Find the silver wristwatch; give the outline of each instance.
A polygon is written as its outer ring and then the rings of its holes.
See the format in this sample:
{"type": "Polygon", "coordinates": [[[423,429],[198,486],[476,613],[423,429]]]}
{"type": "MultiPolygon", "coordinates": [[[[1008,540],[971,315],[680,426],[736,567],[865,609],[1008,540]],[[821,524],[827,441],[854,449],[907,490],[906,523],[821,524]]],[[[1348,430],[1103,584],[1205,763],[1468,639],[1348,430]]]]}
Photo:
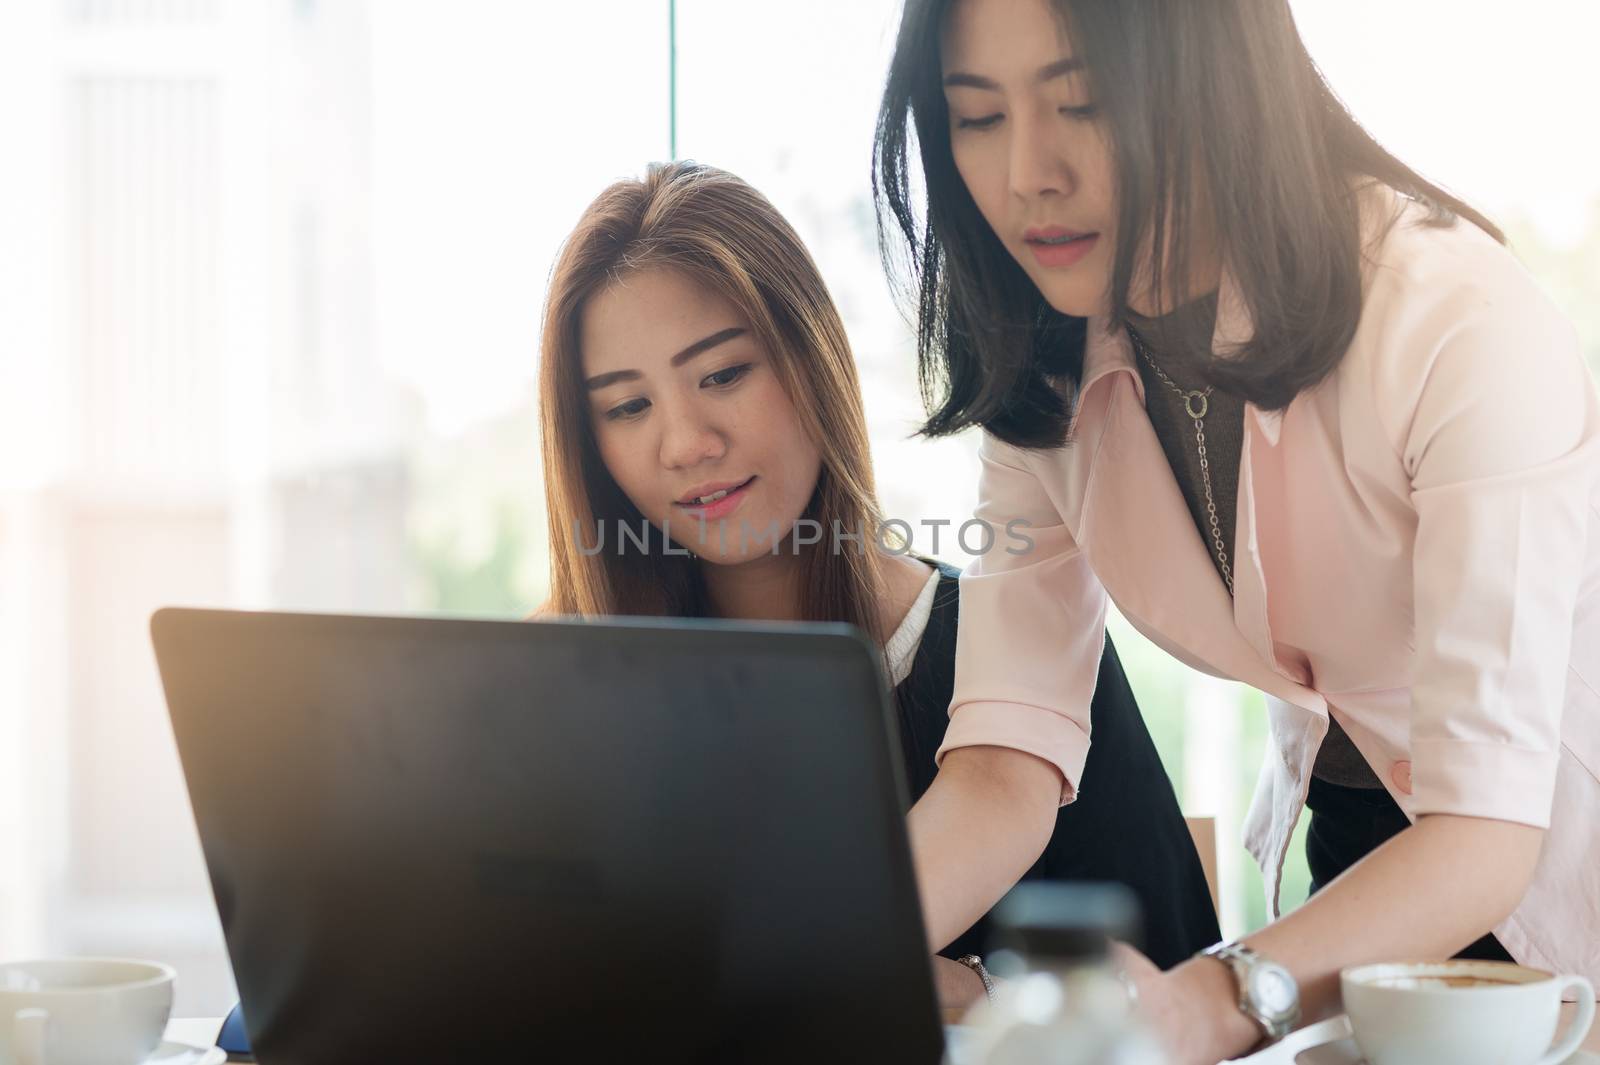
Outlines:
{"type": "Polygon", "coordinates": [[[1202,956],[1213,958],[1227,966],[1234,976],[1238,989],[1238,1004],[1241,1011],[1261,1028],[1269,1040],[1279,1040],[1291,1031],[1300,1017],[1298,985],[1291,973],[1285,967],[1264,958],[1245,945],[1236,942],[1218,944],[1203,951],[1202,956]]]}

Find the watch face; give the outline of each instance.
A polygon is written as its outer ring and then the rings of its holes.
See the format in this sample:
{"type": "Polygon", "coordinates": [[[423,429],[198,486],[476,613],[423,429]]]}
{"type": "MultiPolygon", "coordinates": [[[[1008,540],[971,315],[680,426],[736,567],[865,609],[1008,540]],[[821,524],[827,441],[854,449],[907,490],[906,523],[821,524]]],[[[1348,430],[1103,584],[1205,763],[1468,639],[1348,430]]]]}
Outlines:
{"type": "Polygon", "coordinates": [[[1293,977],[1286,969],[1271,963],[1258,963],[1251,971],[1249,981],[1249,992],[1252,1002],[1268,1017],[1282,1017],[1293,1013],[1298,1006],[1298,989],[1293,977]]]}

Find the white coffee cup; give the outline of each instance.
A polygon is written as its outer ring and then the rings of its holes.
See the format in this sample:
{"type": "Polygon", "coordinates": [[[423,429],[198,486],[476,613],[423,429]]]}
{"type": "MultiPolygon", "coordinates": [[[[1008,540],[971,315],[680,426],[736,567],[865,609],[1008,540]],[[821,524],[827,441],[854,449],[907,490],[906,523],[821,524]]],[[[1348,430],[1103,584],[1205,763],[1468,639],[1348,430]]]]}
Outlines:
{"type": "Polygon", "coordinates": [[[1370,1065],[1557,1065],[1576,1052],[1588,1031],[1595,1012],[1595,988],[1581,976],[1562,976],[1505,962],[1477,961],[1372,964],[1341,971],[1342,1000],[1357,1042],[1370,1065]],[[1552,1047],[1563,993],[1575,988],[1579,1005],[1574,1021],[1557,1046],[1552,1047]]]}
{"type": "Polygon", "coordinates": [[[66,958],[0,964],[0,1065],[135,1065],[146,1060],[160,1044],[171,1013],[175,972],[168,966],[152,962],[104,958],[66,958]]]}

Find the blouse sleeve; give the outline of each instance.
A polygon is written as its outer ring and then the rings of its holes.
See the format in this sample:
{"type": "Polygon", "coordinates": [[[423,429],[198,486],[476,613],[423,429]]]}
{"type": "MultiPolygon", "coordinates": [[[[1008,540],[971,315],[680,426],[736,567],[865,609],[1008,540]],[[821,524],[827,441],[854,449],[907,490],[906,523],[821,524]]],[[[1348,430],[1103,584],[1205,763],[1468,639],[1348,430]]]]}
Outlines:
{"type": "Polygon", "coordinates": [[[977,518],[989,524],[995,534],[991,548],[968,566],[961,576],[957,650],[950,723],[936,761],[953,749],[972,746],[1000,746],[1033,754],[1056,766],[1063,776],[1062,804],[1074,800],[1090,742],[1090,711],[1104,639],[1106,595],[1022,452],[985,432],[979,449],[981,464],[977,518]]]}
{"type": "Polygon", "coordinates": [[[1501,287],[1462,309],[1433,351],[1414,393],[1414,411],[1402,443],[1416,517],[1413,565],[1416,659],[1410,722],[1414,811],[1483,817],[1549,827],[1576,604],[1585,570],[1600,449],[1595,391],[1572,329],[1529,283],[1501,287]]]}

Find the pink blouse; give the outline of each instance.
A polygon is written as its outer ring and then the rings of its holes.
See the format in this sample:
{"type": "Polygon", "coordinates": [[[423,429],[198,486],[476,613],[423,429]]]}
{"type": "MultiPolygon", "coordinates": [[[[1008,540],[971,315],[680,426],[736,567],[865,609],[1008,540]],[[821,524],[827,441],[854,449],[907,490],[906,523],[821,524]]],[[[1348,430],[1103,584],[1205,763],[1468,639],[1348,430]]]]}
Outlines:
{"type": "MultiPolygon", "coordinates": [[[[1508,251],[1466,221],[1444,229],[1421,226],[1422,209],[1384,191],[1375,206],[1402,210],[1396,225],[1369,246],[1363,311],[1352,346],[1334,374],[1279,415],[1246,406],[1230,601],[1145,413],[1142,385],[1126,335],[1092,321],[1072,442],[1059,450],[1025,451],[984,434],[978,515],[999,528],[1021,518],[1034,547],[1024,551],[1005,539],[964,573],[952,720],[942,750],[990,744],[1031,752],[1059,766],[1071,802],[1084,764],[1108,596],[1137,629],[1191,667],[1252,685],[1267,695],[1270,741],[1243,835],[1263,871],[1274,914],[1282,865],[1331,713],[1409,816],[1443,813],[1514,821],[1548,829],[1532,888],[1495,934],[1519,962],[1600,978],[1600,403],[1573,331],[1508,251]]],[[[1226,277],[1218,300],[1217,351],[1250,334],[1248,316],[1226,277]]]]}

